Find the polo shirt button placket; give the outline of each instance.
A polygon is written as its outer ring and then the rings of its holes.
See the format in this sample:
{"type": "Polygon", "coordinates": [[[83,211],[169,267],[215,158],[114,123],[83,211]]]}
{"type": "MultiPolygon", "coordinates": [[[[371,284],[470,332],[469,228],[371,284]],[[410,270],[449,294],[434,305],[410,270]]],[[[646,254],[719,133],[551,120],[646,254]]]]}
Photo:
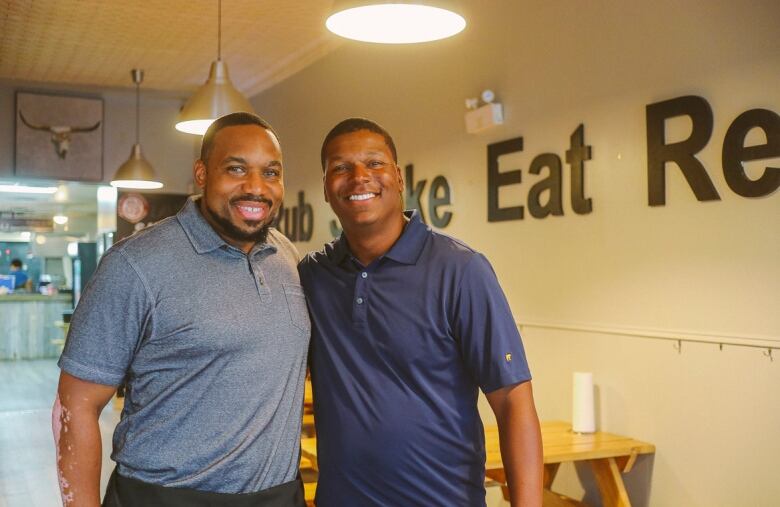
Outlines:
{"type": "Polygon", "coordinates": [[[257,262],[250,260],[250,269],[254,276],[258,293],[261,297],[261,302],[267,303],[271,301],[271,292],[265,281],[262,270],[259,267],[257,262]]]}
{"type": "Polygon", "coordinates": [[[263,276],[261,272],[257,272],[256,279],[257,279],[258,289],[260,294],[263,295],[267,294],[268,290],[268,288],[266,284],[263,276]]]}
{"type": "Polygon", "coordinates": [[[353,320],[356,322],[365,322],[366,318],[367,306],[366,299],[364,295],[366,292],[366,287],[368,275],[367,271],[360,271],[355,283],[355,295],[353,307],[353,320]]]}
{"type": "Polygon", "coordinates": [[[366,320],[367,307],[367,303],[365,298],[361,296],[356,296],[353,302],[353,322],[357,324],[365,324],[366,320]]]}

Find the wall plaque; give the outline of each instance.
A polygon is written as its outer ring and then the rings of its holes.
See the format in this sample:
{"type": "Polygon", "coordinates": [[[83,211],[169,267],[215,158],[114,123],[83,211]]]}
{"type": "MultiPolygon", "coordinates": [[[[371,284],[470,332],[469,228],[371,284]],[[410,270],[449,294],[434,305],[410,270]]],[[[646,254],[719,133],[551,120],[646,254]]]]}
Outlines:
{"type": "Polygon", "coordinates": [[[103,99],[24,92],[17,92],[15,120],[16,131],[15,168],[14,173],[17,177],[97,182],[103,180],[103,99]]]}

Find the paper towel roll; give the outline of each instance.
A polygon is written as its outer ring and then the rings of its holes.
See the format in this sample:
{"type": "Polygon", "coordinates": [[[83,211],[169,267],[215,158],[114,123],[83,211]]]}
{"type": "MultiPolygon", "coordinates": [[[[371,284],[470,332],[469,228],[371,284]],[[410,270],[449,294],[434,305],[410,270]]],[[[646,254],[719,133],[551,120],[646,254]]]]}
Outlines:
{"type": "Polygon", "coordinates": [[[573,379],[572,431],[579,433],[593,433],[595,429],[594,396],[593,377],[591,372],[573,372],[573,379]]]}

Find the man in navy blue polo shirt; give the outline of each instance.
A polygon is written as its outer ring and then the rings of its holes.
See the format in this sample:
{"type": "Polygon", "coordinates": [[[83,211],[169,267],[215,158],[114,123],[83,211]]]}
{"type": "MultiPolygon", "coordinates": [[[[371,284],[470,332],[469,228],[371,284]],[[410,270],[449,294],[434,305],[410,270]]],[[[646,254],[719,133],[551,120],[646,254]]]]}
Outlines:
{"type": "Polygon", "coordinates": [[[485,506],[484,474],[485,458],[483,426],[477,410],[478,388],[483,391],[496,415],[512,505],[541,506],[542,462],[540,430],[531,392],[531,378],[520,337],[507,302],[489,262],[483,256],[457,240],[429,229],[415,212],[403,212],[403,182],[392,137],[382,128],[369,120],[354,118],[338,123],[325,138],[322,149],[325,197],[343,226],[342,236],[302,261],[298,269],[309,300],[313,326],[311,360],[320,471],[316,500],[319,507],[372,506],[485,506]]]}

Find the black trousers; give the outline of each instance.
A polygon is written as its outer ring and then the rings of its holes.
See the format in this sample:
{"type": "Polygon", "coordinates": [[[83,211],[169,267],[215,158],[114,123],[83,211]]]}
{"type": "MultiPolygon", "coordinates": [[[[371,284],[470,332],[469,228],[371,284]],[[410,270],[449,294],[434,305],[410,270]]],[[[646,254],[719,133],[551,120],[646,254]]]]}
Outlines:
{"type": "Polygon", "coordinates": [[[164,487],[121,476],[115,469],[110,478],[102,506],[107,507],[305,507],[303,486],[301,478],[254,493],[232,494],[199,491],[193,489],[164,487]]]}

